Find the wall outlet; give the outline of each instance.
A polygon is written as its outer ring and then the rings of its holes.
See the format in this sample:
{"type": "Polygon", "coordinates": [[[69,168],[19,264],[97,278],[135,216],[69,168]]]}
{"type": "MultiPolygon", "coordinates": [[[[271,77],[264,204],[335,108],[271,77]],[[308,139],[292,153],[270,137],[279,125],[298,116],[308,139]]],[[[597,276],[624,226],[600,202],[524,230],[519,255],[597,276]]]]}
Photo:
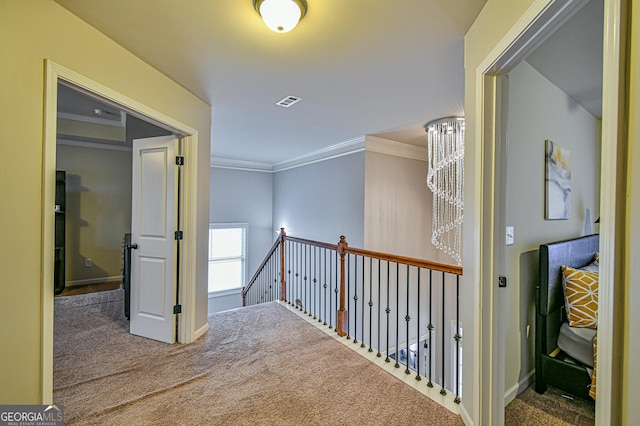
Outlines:
{"type": "Polygon", "coordinates": [[[85,267],[91,267],[93,262],[91,258],[86,258],[85,261],[85,267]]]}
{"type": "Polygon", "coordinates": [[[507,226],[506,229],[506,245],[513,245],[514,243],[514,227],[512,226],[507,226]]]}

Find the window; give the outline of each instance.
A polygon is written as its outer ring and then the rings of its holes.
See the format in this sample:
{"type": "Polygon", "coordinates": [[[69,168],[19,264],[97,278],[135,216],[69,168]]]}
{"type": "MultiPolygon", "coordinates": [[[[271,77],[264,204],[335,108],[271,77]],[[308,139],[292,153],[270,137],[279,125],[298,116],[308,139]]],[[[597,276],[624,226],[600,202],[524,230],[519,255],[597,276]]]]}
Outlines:
{"type": "Polygon", "coordinates": [[[208,292],[215,292],[239,288],[245,285],[246,234],[247,228],[247,224],[210,224],[209,229],[209,269],[208,292]]]}

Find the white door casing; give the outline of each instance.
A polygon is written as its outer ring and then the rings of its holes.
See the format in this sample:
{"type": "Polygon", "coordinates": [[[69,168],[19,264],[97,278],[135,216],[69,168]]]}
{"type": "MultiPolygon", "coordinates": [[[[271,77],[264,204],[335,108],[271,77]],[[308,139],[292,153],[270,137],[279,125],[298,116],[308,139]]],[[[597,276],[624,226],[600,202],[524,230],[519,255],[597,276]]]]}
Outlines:
{"type": "Polygon", "coordinates": [[[178,140],[171,134],[167,136],[133,140],[132,162],[132,244],[137,245],[131,254],[131,286],[130,333],[168,343],[174,343],[176,330],[173,308],[176,294],[176,241],[174,235],[176,229],[177,169],[175,162],[178,140]]]}

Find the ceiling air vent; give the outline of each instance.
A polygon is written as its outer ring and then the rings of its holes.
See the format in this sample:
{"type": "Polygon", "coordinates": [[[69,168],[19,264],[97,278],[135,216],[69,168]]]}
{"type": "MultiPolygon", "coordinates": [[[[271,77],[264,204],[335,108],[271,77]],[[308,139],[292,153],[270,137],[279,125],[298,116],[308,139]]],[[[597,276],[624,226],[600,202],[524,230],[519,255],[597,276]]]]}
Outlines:
{"type": "Polygon", "coordinates": [[[302,98],[296,96],[290,95],[289,95],[277,102],[276,105],[278,105],[287,108],[302,100],[302,98]]]}

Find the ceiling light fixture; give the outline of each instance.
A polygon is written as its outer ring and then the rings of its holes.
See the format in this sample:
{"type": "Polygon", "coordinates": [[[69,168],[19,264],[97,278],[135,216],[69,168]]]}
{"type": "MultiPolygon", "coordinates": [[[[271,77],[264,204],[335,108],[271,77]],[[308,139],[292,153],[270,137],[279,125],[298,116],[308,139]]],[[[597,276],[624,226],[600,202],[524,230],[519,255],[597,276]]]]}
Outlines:
{"type": "Polygon", "coordinates": [[[272,30],[279,33],[285,33],[291,31],[305,15],[307,11],[307,4],[306,0],[253,0],[254,7],[261,16],[267,26],[272,30]]]}
{"type": "Polygon", "coordinates": [[[461,259],[463,214],[464,146],[465,122],[462,117],[448,117],[428,122],[426,126],[428,149],[428,161],[427,186],[433,193],[432,230],[432,245],[450,255],[461,266],[461,259]]]}

